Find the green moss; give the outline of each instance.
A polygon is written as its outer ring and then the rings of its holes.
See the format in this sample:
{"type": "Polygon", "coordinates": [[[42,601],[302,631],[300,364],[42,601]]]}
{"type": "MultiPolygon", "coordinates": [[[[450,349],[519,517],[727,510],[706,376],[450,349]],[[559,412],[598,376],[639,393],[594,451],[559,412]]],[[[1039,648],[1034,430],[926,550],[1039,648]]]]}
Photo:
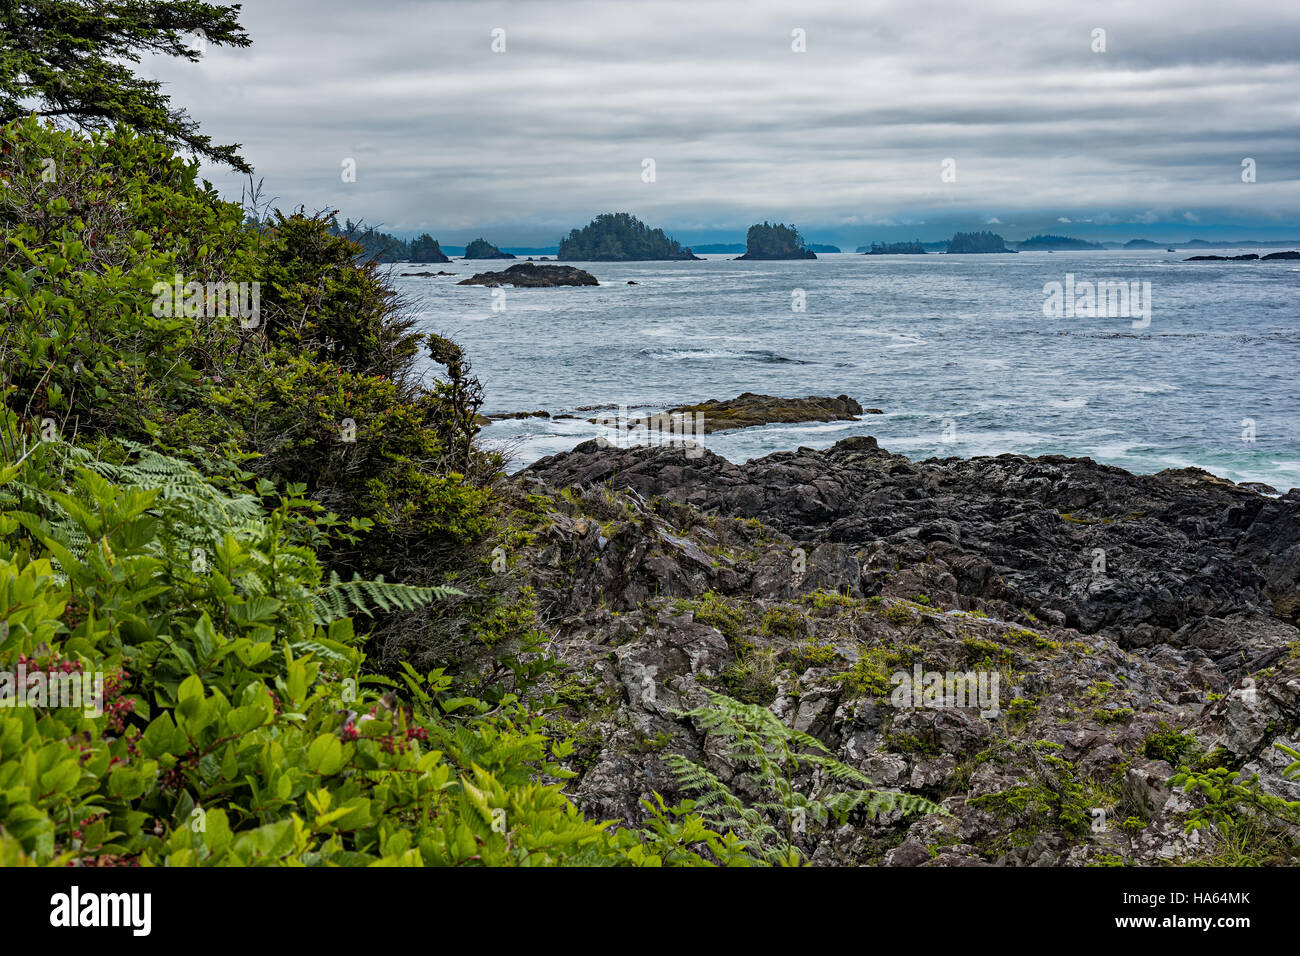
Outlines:
{"type": "Polygon", "coordinates": [[[791,640],[798,640],[806,635],[808,628],[808,622],[798,611],[783,607],[774,607],[764,613],[761,622],[761,633],[766,636],[781,637],[791,640]]]}
{"type": "Polygon", "coordinates": [[[1108,681],[1100,681],[1089,688],[1085,693],[1085,698],[1092,701],[1104,701],[1115,689],[1115,685],[1108,681]]]}
{"type": "Polygon", "coordinates": [[[806,642],[789,649],[782,658],[802,671],[812,667],[823,667],[828,666],[838,658],[839,653],[836,647],[832,645],[818,645],[810,642],[806,642]]]}
{"type": "Polygon", "coordinates": [[[1128,707],[1121,707],[1113,709],[1097,708],[1092,711],[1092,715],[1095,720],[1104,723],[1115,723],[1125,721],[1132,717],[1134,713],[1133,709],[1128,707]]]}
{"type": "Polygon", "coordinates": [[[1170,729],[1166,722],[1160,721],[1155,732],[1153,732],[1144,740],[1142,751],[1144,756],[1150,759],[1163,760],[1175,767],[1179,766],[1190,752],[1198,746],[1195,736],[1170,729]]]}
{"type": "Polygon", "coordinates": [[[821,588],[801,596],[798,602],[812,607],[817,610],[824,610],[834,607],[850,607],[855,603],[855,599],[847,595],[826,591],[821,588]]]}
{"type": "Polygon", "coordinates": [[[898,601],[887,607],[884,613],[885,620],[897,627],[904,627],[912,625],[919,621],[919,614],[909,602],[898,601]]]}
{"type": "Polygon", "coordinates": [[[1013,651],[995,642],[980,637],[970,636],[962,639],[962,645],[970,652],[969,657],[975,666],[995,669],[1000,664],[1008,663],[1014,659],[1013,651]]]}
{"type": "Polygon", "coordinates": [[[649,736],[640,731],[636,731],[636,738],[629,748],[634,753],[643,755],[653,753],[661,752],[667,749],[673,739],[670,731],[664,730],[653,736],[649,736]]]}
{"type": "Polygon", "coordinates": [[[927,740],[915,735],[891,734],[886,735],[886,745],[891,752],[900,753],[912,753],[922,756],[931,757],[940,756],[940,750],[933,740],[927,740]]]}
{"type": "Polygon", "coordinates": [[[710,590],[695,601],[678,601],[677,606],[680,611],[691,611],[696,621],[715,628],[722,633],[728,644],[735,646],[741,642],[746,626],[745,614],[726,598],[710,590]]]}
{"type": "Polygon", "coordinates": [[[1027,721],[1037,714],[1040,708],[1034,701],[1020,697],[1015,697],[1008,703],[1007,714],[1014,720],[1022,723],[1027,721]]]}
{"type": "MultiPolygon", "coordinates": [[[[986,810],[998,819],[1010,823],[1011,829],[995,844],[1004,842],[1013,847],[1028,846],[1045,827],[1060,829],[1080,837],[1090,829],[1095,796],[1077,780],[1074,766],[1057,755],[1061,748],[1046,741],[1034,743],[1033,768],[1024,782],[1001,791],[967,800],[967,806],[986,810]]],[[[1016,750],[1022,749],[1024,745],[1013,745],[1016,750]]]]}
{"type": "Polygon", "coordinates": [[[887,665],[887,654],[881,649],[870,649],[861,653],[860,657],[849,669],[835,677],[836,681],[841,684],[845,693],[852,699],[887,696],[892,687],[890,677],[892,672],[887,665]]]}
{"type": "Polygon", "coordinates": [[[730,696],[745,703],[767,705],[773,702],[777,696],[776,678],[780,669],[777,655],[773,650],[765,648],[755,648],[751,646],[744,649],[735,661],[724,669],[720,676],[720,682],[730,696]]]}

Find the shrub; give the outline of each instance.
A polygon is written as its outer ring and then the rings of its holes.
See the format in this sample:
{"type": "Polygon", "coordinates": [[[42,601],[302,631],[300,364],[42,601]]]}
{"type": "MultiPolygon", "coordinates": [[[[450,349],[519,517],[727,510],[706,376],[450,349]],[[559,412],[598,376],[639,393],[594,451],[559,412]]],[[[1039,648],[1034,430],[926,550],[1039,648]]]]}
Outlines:
{"type": "Polygon", "coordinates": [[[0,641],[0,670],[8,674],[107,674],[102,710],[85,709],[23,689],[25,702],[0,717],[0,833],[6,857],[40,864],[93,859],[100,865],[408,864],[413,865],[705,862],[683,843],[710,845],[727,858],[727,843],[689,814],[660,812],[648,832],[618,831],[585,819],[543,775],[562,780],[571,743],[546,739],[540,718],[508,697],[487,717],[487,704],[450,694],[451,680],[440,671],[403,670],[400,681],[364,675],[354,622],[341,609],[406,608],[447,596],[441,591],[327,577],[311,549],[293,542],[293,528],[321,512],[315,502],[286,496],[269,512],[254,497],[223,494],[185,463],[135,451],[121,467],[45,442],[23,461],[0,470],[0,608],[7,623],[0,641]],[[208,557],[194,541],[211,542],[208,557]]]}

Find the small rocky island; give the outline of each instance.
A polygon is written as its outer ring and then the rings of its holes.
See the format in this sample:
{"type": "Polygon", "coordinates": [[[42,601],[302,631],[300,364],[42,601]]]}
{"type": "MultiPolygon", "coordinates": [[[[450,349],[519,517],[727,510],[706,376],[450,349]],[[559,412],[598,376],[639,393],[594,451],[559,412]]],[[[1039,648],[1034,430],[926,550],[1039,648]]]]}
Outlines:
{"type": "Polygon", "coordinates": [[[465,250],[464,259],[515,259],[516,255],[504,252],[494,245],[481,238],[478,238],[469,243],[465,250]]]}
{"type": "Polygon", "coordinates": [[[671,239],[660,229],[652,229],[635,217],[627,213],[611,213],[598,216],[582,230],[573,229],[569,235],[560,241],[556,260],[561,261],[630,261],[693,260],[697,259],[690,249],[671,239]]]}
{"type": "Polygon", "coordinates": [[[946,254],[976,254],[1013,253],[1017,251],[1007,247],[1002,236],[988,231],[983,231],[972,233],[955,233],[948,243],[946,254]]]}
{"type": "MultiPolygon", "coordinates": [[[[729,400],[710,400],[697,404],[672,407],[664,412],[628,420],[629,427],[643,427],[670,431],[675,421],[685,416],[703,415],[703,432],[708,433],[776,423],[855,421],[865,412],[860,404],[846,395],[831,397],[784,398],[747,392],[729,400]]],[[[588,420],[595,423],[609,420],[592,418],[588,420]]],[[[880,413],[875,408],[866,413],[880,413]]]]}
{"type": "Polygon", "coordinates": [[[598,280],[590,273],[572,266],[541,265],[525,262],[510,267],[504,271],[479,273],[456,284],[463,285],[476,285],[497,287],[505,285],[528,288],[539,288],[561,286],[599,286],[598,280]]]}
{"type": "Polygon", "coordinates": [[[1017,251],[1104,251],[1105,247],[1101,244],[1073,237],[1054,235],[1036,235],[1017,244],[1017,251]]]}
{"type": "Polygon", "coordinates": [[[443,253],[437,240],[426,233],[410,241],[410,257],[409,261],[417,263],[448,263],[452,260],[443,253]]]}
{"type": "Polygon", "coordinates": [[[816,253],[806,247],[798,231],[793,225],[773,224],[765,222],[751,226],[747,232],[746,251],[738,260],[782,260],[817,259],[816,253]]]}
{"type": "Polygon", "coordinates": [[[1266,261],[1289,260],[1300,260],[1300,251],[1293,250],[1268,254],[1261,256],[1257,254],[1243,254],[1232,256],[1210,255],[1198,255],[1189,257],[1183,261],[1266,261]]]}
{"type": "Polygon", "coordinates": [[[918,239],[910,242],[878,243],[873,241],[869,249],[863,250],[863,254],[872,255],[900,255],[927,254],[923,245],[918,239]]]}

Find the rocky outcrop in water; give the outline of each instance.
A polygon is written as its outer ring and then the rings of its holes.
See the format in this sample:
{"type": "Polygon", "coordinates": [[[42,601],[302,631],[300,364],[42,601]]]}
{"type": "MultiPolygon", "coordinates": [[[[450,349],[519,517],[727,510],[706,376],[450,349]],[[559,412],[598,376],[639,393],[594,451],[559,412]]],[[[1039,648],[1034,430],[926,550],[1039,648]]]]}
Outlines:
{"type": "Polygon", "coordinates": [[[1200,255],[1189,257],[1183,261],[1266,261],[1289,260],[1300,260],[1300,251],[1284,251],[1261,256],[1257,254],[1243,254],[1232,256],[1210,255],[1200,255]]]}
{"type": "MultiPolygon", "coordinates": [[[[710,400],[693,405],[677,406],[658,414],[629,419],[626,424],[631,428],[646,427],[653,430],[670,431],[673,425],[684,416],[693,421],[695,416],[700,416],[705,434],[721,431],[777,423],[825,422],[847,420],[854,421],[865,412],[860,404],[846,395],[830,397],[783,398],[752,393],[744,393],[731,400],[710,400]]],[[[603,419],[588,419],[594,423],[603,419]]]]}
{"type": "MultiPolygon", "coordinates": [[[[909,461],[860,436],[823,451],[800,449],[737,465],[700,449],[691,458],[679,448],[610,449],[591,442],[537,463],[515,479],[520,489],[553,504],[515,566],[535,590],[563,670],[555,679],[578,739],[571,790],[588,810],[610,819],[640,820],[642,797],[682,798],[663,755],[682,753],[727,780],[734,773],[712,739],[680,712],[704,703],[706,688],[764,706],[882,786],[939,800],[951,815],[810,826],[800,843],[817,864],[941,865],[1208,862],[1229,851],[1212,830],[1186,831],[1186,821],[1205,799],[1168,783],[1178,765],[1221,766],[1258,778],[1263,792],[1297,800],[1300,788],[1281,773],[1291,759],[1274,744],[1300,745],[1300,490],[1276,497],[1189,468],[1141,477],[1087,459],[1010,457],[909,461]],[[949,706],[895,693],[898,675],[946,673],[998,674],[997,706],[949,706]]],[[[1300,834],[1271,820],[1280,847],[1294,847],[1300,834]]]]}
{"type": "Polygon", "coordinates": [[[1002,236],[988,231],[970,233],[955,233],[948,243],[945,251],[949,254],[978,254],[1013,253],[1017,251],[1007,247],[1002,236]]]}
{"type": "Polygon", "coordinates": [[[501,250],[494,245],[481,238],[470,241],[465,250],[464,259],[516,259],[515,255],[501,250]]]}
{"type": "Polygon", "coordinates": [[[505,285],[534,288],[562,286],[599,286],[598,280],[591,274],[575,267],[565,266],[541,265],[525,262],[510,267],[504,271],[480,273],[458,283],[464,285],[500,286],[505,285]]]}
{"type": "Polygon", "coordinates": [[[747,233],[746,252],[736,260],[784,260],[817,259],[816,253],[806,246],[796,227],[783,224],[773,224],[766,222],[750,226],[747,233]]]}

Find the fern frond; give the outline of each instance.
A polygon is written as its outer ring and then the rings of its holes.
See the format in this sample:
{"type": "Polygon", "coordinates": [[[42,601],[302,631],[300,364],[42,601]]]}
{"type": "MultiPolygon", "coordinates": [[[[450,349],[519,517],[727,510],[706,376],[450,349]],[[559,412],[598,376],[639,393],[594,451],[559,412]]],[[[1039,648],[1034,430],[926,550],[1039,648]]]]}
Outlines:
{"type": "Polygon", "coordinates": [[[375,607],[384,612],[396,610],[411,610],[438,601],[464,595],[458,589],[441,586],[424,587],[387,582],[380,576],[373,580],[366,580],[356,577],[351,581],[343,581],[336,572],[331,572],[328,583],[310,597],[318,624],[325,625],[333,621],[359,613],[372,618],[375,607]]]}

